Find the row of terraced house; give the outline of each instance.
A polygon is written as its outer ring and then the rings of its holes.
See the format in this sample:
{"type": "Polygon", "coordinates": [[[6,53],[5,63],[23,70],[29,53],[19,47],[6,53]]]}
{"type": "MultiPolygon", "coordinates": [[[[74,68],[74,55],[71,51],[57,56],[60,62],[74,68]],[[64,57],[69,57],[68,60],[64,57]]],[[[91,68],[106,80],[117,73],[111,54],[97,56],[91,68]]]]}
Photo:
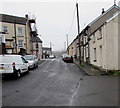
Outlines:
{"type": "Polygon", "coordinates": [[[0,53],[7,54],[5,53],[12,54],[19,54],[23,55],[28,54],[33,54],[40,58],[42,58],[42,42],[40,38],[39,39],[37,30],[36,26],[36,22],[35,19],[30,19],[28,15],[24,16],[26,17],[21,17],[15,16],[4,14],[0,14],[0,44],[1,50],[0,50],[1,52],[0,53]]]}
{"type": "Polygon", "coordinates": [[[83,62],[94,65],[94,66],[102,68],[106,70],[120,70],[120,7],[115,4],[106,11],[102,11],[102,14],[85,27],[78,36],[74,39],[72,43],[68,46],[67,51],[68,54],[74,57],[78,57],[75,59],[81,60],[81,62],[83,62]],[[79,49],[80,46],[80,51],[79,49]]]}

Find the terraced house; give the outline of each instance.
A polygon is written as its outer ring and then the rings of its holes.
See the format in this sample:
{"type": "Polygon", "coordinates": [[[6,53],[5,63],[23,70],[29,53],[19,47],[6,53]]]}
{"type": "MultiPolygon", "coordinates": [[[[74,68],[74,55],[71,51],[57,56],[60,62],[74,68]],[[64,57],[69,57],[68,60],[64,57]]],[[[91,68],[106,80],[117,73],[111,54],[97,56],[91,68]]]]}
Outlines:
{"type": "Polygon", "coordinates": [[[97,25],[98,24],[100,25],[95,28],[97,29],[93,29],[92,33],[91,31],[90,39],[91,39],[89,43],[90,49],[90,63],[103,68],[109,70],[120,70],[120,33],[119,29],[120,25],[120,8],[117,6],[115,5],[112,7],[104,13],[90,25],[91,30],[94,25],[93,24],[97,25]],[[99,24],[100,23],[102,24],[99,24]]]}
{"type": "MultiPolygon", "coordinates": [[[[111,7],[106,11],[105,12],[103,8],[102,10],[102,14],[85,27],[79,35],[80,39],[80,43],[77,42],[77,44],[79,44],[81,50],[79,51],[81,52],[80,54],[82,62],[86,62],[88,63],[104,69],[107,70],[120,70],[120,29],[120,7],[115,4],[111,7]]],[[[77,47],[78,47],[77,45],[74,45],[73,50],[74,52],[74,49],[77,49],[77,52],[79,52],[77,47]]],[[[78,35],[77,38],[72,42],[75,44],[76,44],[76,41],[78,41],[78,35]]],[[[70,46],[69,47],[70,49],[70,46]]],[[[78,58],[78,55],[77,56],[78,58]]]]}
{"type": "Polygon", "coordinates": [[[31,54],[32,47],[32,43],[31,38],[32,38],[30,32],[31,32],[31,28],[27,17],[23,18],[25,17],[11,16],[13,15],[0,14],[0,26],[1,24],[0,29],[0,43],[5,43],[6,54],[7,53],[21,53],[25,54],[23,53],[31,54]]]}

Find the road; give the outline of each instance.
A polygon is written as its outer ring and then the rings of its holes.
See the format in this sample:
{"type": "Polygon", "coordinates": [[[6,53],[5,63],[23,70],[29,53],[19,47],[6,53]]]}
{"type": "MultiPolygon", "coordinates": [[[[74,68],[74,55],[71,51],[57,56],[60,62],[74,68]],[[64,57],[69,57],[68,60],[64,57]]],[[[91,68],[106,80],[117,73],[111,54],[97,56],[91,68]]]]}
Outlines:
{"type": "Polygon", "coordinates": [[[66,63],[59,59],[53,59],[51,60],[46,60],[39,65],[35,70],[31,70],[29,74],[24,74],[22,77],[18,79],[8,78],[3,79],[2,84],[2,102],[3,106],[117,106],[118,104],[118,77],[116,76],[88,76],[83,73],[74,63],[66,63]]]}
{"type": "Polygon", "coordinates": [[[81,81],[81,79],[84,75],[84,73],[73,63],[64,63],[62,60],[58,59],[54,59],[50,60],[47,60],[45,61],[41,64],[35,70],[31,70],[29,74],[26,74],[21,77],[22,78],[16,79],[7,78],[9,79],[3,79],[2,86],[3,94],[2,92],[3,101],[2,99],[3,106],[71,106],[73,102],[75,94],[76,94],[76,90],[78,87],[81,81]]]}

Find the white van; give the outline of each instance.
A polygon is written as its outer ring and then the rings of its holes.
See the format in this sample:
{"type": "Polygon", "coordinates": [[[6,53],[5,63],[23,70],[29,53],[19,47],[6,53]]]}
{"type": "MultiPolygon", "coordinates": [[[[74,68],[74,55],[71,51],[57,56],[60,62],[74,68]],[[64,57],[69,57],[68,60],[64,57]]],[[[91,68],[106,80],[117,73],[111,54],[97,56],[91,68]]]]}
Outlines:
{"type": "Polygon", "coordinates": [[[12,74],[16,76],[16,77],[20,77],[21,75],[21,73],[26,72],[28,72],[28,62],[20,55],[11,55],[13,54],[9,55],[5,54],[7,55],[0,55],[0,74],[4,75],[7,74],[12,74]]]}

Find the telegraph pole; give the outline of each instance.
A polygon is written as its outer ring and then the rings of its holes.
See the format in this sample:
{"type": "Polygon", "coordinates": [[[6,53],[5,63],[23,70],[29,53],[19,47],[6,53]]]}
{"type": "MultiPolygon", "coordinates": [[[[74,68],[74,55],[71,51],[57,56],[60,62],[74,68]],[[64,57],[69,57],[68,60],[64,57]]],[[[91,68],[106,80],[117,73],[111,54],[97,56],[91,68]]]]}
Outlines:
{"type": "Polygon", "coordinates": [[[52,56],[52,45],[50,41],[50,46],[51,54],[52,56]]]}
{"type": "Polygon", "coordinates": [[[67,49],[68,47],[68,34],[66,35],[67,37],[67,49]]]}
{"type": "Polygon", "coordinates": [[[79,18],[79,12],[78,7],[78,3],[76,3],[77,15],[77,21],[78,31],[78,35],[79,47],[79,64],[81,64],[81,48],[80,44],[81,40],[79,35],[80,31],[79,18]]]}
{"type": "Polygon", "coordinates": [[[69,55],[68,43],[68,34],[66,35],[67,37],[67,45],[68,53],[69,55]]]}
{"type": "Polygon", "coordinates": [[[66,42],[64,42],[64,52],[66,52],[66,42]]]}

